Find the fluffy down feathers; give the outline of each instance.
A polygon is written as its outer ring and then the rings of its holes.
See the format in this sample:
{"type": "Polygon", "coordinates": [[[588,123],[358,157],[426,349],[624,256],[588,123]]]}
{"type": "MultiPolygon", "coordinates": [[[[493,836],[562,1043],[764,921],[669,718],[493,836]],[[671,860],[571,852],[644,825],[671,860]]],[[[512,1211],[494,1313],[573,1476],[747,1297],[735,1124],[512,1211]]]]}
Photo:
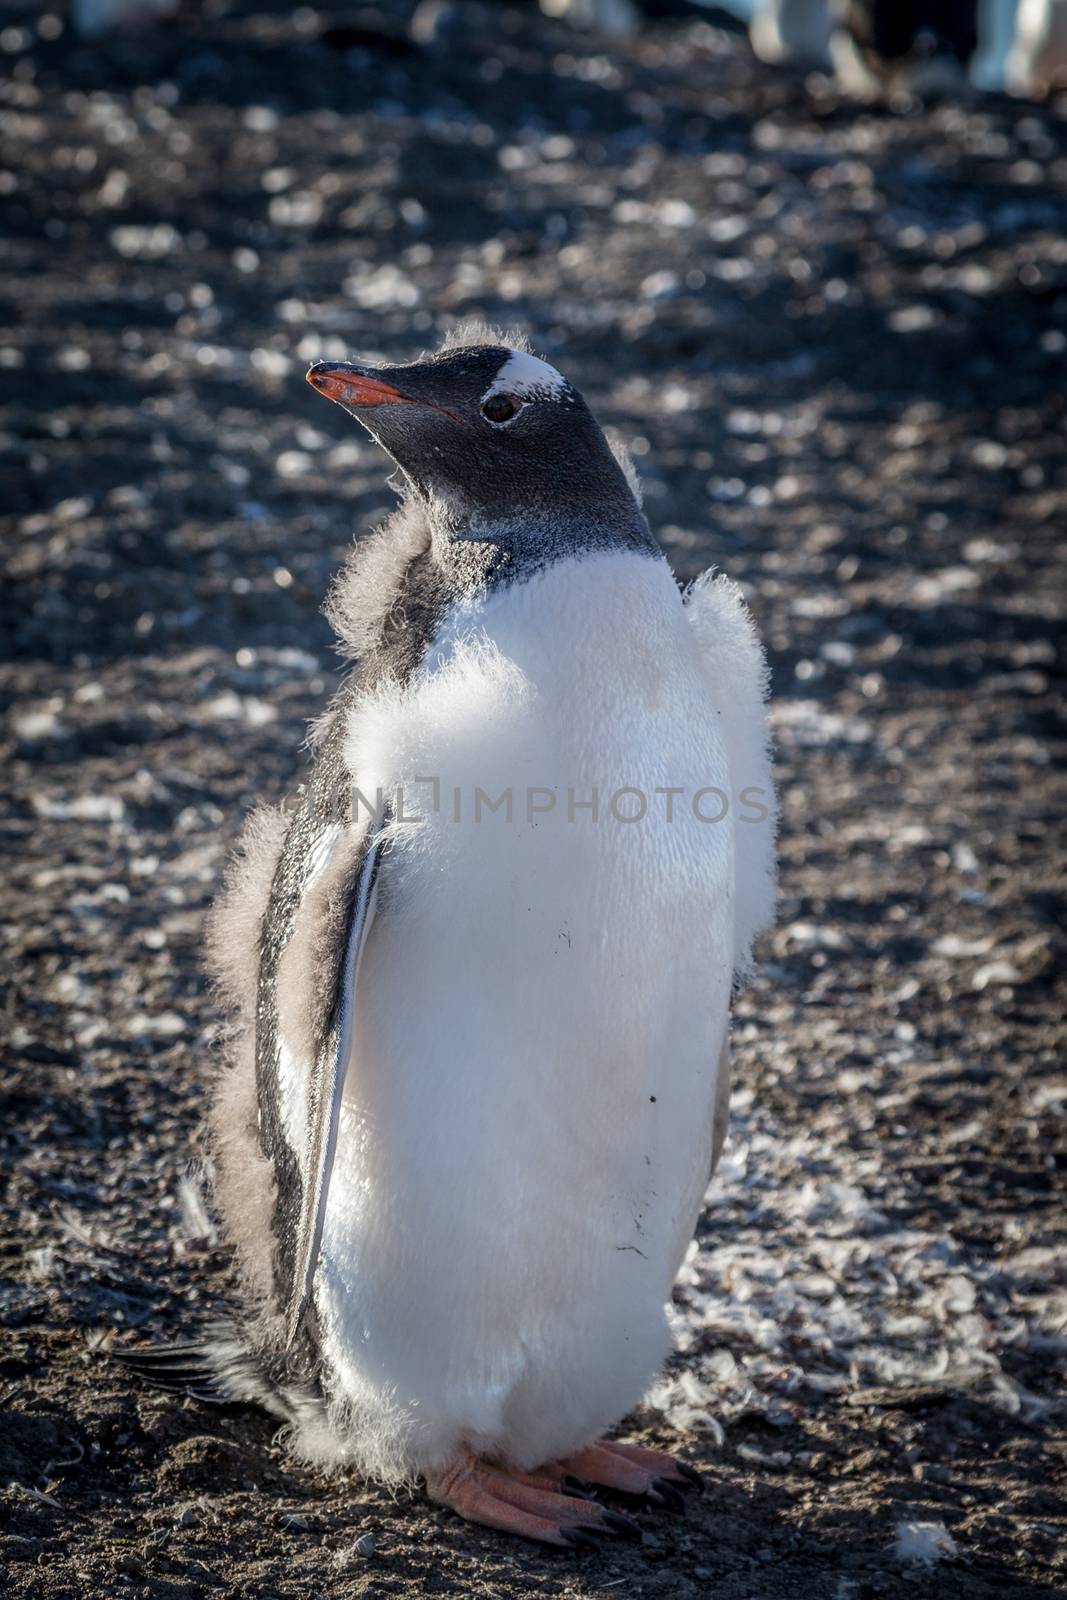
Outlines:
{"type": "Polygon", "coordinates": [[[777,820],[766,709],[769,675],[759,637],[738,585],[710,570],[694,582],[686,596],[686,612],[698,644],[710,696],[718,714],[728,757],[735,812],[736,885],[735,938],[735,972],[739,982],[751,975],[753,940],[773,922],[776,891],[775,843],[777,820]],[[766,808],[766,818],[753,821],[759,807],[766,808]]]}
{"type": "Polygon", "coordinates": [[[339,652],[353,661],[363,658],[378,645],[384,624],[397,595],[403,574],[411,561],[428,547],[431,538],[424,508],[413,500],[404,501],[375,531],[359,540],[352,548],[326,599],[325,614],[337,635],[339,652]]]}
{"type": "Polygon", "coordinates": [[[531,353],[531,345],[526,335],[518,329],[502,329],[477,319],[469,319],[458,324],[447,334],[439,348],[442,353],[455,349],[482,345],[499,346],[526,353],[531,353]]]}
{"type": "Polygon", "coordinates": [[[225,1048],[227,1059],[217,1081],[208,1116],[208,1146],[211,1159],[214,1198],[235,1253],[242,1278],[255,1303],[263,1303],[270,1294],[272,1275],[270,1222],[274,1207],[274,1177],[258,1138],[254,1022],[258,974],[260,932],[289,819],[277,808],[260,806],[248,817],[227,872],[223,892],[213,909],[206,930],[208,963],[233,1023],[225,1048]]]}

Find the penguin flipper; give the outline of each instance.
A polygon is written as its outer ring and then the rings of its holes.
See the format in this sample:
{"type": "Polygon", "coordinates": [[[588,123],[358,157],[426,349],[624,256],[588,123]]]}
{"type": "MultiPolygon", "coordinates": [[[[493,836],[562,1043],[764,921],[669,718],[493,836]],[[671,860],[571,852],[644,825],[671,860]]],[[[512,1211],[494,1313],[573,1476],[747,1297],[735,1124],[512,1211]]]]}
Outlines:
{"type": "Polygon", "coordinates": [[[329,1185],[336,1148],[340,1109],[352,1036],[356,988],[361,957],[374,916],[378,875],[383,847],[385,819],[381,820],[369,837],[356,878],[335,1007],[325,1039],[313,1068],[308,1089],[308,1115],[302,1178],[301,1210],[296,1240],[291,1288],[285,1315],[287,1349],[293,1347],[310,1300],[322,1237],[329,1185]]]}

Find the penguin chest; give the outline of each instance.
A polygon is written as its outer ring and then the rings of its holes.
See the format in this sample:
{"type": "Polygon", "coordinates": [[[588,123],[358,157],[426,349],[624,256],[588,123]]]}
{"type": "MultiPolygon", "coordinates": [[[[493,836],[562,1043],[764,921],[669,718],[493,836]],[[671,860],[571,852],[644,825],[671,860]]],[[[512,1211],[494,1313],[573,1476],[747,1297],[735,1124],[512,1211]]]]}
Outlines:
{"type": "Polygon", "coordinates": [[[366,1338],[405,1294],[409,1314],[474,1337],[508,1368],[494,1377],[506,1391],[532,1348],[577,1339],[584,1318],[594,1327],[649,1316],[657,1328],[707,1180],[716,1068],[726,1023],[733,959],[733,840],[725,759],[676,587],[665,564],[643,555],[604,554],[556,565],[454,617],[413,687],[369,707],[351,732],[349,758],[362,790],[394,795],[395,834],[380,878],[378,914],[366,947],[326,1237],[335,1281],[360,1300],[366,1338]]]}

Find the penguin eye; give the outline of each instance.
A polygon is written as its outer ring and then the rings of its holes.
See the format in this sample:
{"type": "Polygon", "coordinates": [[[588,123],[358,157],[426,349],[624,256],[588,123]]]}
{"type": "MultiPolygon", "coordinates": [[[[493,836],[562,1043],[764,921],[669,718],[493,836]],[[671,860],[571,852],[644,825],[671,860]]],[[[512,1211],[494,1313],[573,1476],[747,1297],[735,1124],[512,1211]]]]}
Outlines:
{"type": "Polygon", "coordinates": [[[521,401],[515,396],[503,392],[489,396],[483,403],[481,408],[483,416],[492,423],[498,424],[507,422],[517,414],[521,407],[521,401]]]}

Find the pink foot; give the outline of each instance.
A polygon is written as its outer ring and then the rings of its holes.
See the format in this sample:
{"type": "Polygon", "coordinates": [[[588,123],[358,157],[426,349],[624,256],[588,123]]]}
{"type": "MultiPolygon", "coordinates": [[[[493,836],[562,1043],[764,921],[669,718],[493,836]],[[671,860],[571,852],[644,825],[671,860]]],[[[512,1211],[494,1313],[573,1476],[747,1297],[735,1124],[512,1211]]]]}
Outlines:
{"type": "Polygon", "coordinates": [[[581,1481],[627,1494],[646,1497],[653,1502],[666,1505],[671,1509],[681,1509],[685,1503],[680,1488],[702,1488],[702,1480],[694,1469],[668,1453],[622,1442],[602,1440],[592,1444],[561,1462],[554,1464],[581,1481]]]}
{"type": "Polygon", "coordinates": [[[471,1453],[440,1473],[427,1476],[426,1485],[429,1498],[450,1508],[469,1521],[534,1540],[562,1546],[596,1546],[598,1534],[641,1540],[642,1532],[638,1524],[621,1513],[607,1509],[594,1502],[558,1492],[566,1468],[553,1465],[538,1473],[510,1473],[480,1461],[471,1453]]]}

